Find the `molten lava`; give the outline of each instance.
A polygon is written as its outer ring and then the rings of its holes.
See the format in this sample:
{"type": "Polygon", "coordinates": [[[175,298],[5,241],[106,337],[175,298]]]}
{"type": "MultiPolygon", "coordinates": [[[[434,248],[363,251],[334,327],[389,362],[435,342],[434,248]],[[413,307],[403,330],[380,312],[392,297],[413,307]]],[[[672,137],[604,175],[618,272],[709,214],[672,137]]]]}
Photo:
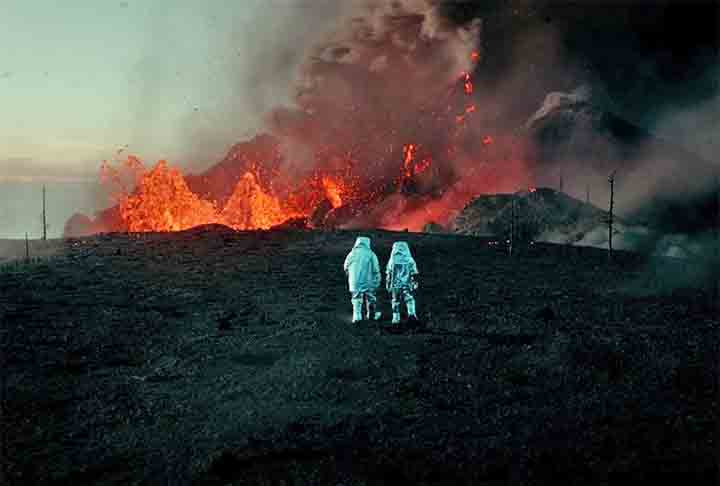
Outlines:
{"type": "Polygon", "coordinates": [[[247,172],[236,185],[235,190],[220,214],[222,223],[239,230],[266,229],[284,222],[289,219],[303,216],[303,214],[283,206],[278,198],[264,191],[258,182],[257,177],[251,172],[247,172]]]}
{"type": "Polygon", "coordinates": [[[237,183],[230,197],[220,210],[214,202],[202,199],[190,190],[185,179],[178,169],[169,167],[165,161],[158,162],[149,172],[138,158],[131,156],[117,168],[106,162],[101,166],[101,181],[110,187],[123,222],[123,230],[131,232],[150,232],[179,231],[206,224],[223,224],[238,230],[268,229],[291,219],[308,217],[312,211],[324,198],[335,208],[343,206],[345,195],[352,196],[351,185],[344,182],[341,178],[325,175],[301,182],[298,189],[282,198],[262,185],[256,167],[250,167],[237,183]]]}
{"type": "Polygon", "coordinates": [[[333,208],[337,208],[343,205],[342,195],[343,191],[340,183],[329,176],[323,176],[322,180],[322,184],[324,188],[326,197],[331,204],[333,208]]]}
{"type": "MultiPolygon", "coordinates": [[[[274,121],[280,129],[278,137],[268,135],[234,146],[227,158],[204,175],[186,177],[163,161],[148,171],[138,158],[130,156],[114,166],[106,162],[101,167],[101,180],[109,187],[115,207],[112,218],[102,222],[110,231],[176,231],[207,224],[222,224],[238,230],[268,229],[293,219],[306,219],[310,225],[322,227],[324,218],[329,215],[336,219],[327,224],[339,228],[360,213],[365,218],[363,223],[386,227],[420,228],[428,221],[443,222],[478,193],[499,188],[508,181],[521,179],[510,164],[494,165],[486,161],[493,154],[473,152],[478,141],[487,146],[494,142],[490,136],[480,136],[474,124],[478,119],[472,76],[463,71],[449,86],[445,96],[428,97],[426,102],[413,106],[418,101],[408,98],[400,111],[396,106],[353,103],[347,111],[341,111],[341,103],[315,106],[308,101],[310,110],[301,113],[277,112],[274,121]],[[314,109],[325,109],[335,117],[313,116],[314,109]]],[[[384,83],[378,76],[376,89],[394,89],[398,84],[384,83]]],[[[480,58],[474,51],[470,57],[474,63],[480,58]]]]}
{"type": "MultiPolygon", "coordinates": [[[[119,212],[129,232],[158,231],[178,231],[188,229],[198,225],[218,222],[217,212],[214,204],[201,199],[189,189],[181,173],[176,169],[168,167],[166,161],[160,161],[153,169],[139,176],[139,180],[135,191],[122,197],[119,203],[119,212]]],[[[145,171],[138,159],[130,158],[127,160],[135,165],[131,167],[136,170],[139,174],[145,171]]]]}

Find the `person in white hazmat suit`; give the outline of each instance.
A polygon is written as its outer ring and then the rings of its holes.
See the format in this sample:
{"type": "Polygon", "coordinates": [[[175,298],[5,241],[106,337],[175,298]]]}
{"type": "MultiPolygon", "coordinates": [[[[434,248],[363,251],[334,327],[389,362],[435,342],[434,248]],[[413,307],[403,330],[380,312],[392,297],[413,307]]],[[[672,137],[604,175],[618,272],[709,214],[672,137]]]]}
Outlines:
{"type": "Polygon", "coordinates": [[[400,322],[400,312],[401,300],[404,301],[407,307],[408,317],[411,319],[417,319],[415,306],[416,304],[413,293],[418,287],[418,273],[417,265],[406,242],[395,242],[392,248],[391,255],[386,268],[386,289],[391,294],[392,316],[392,323],[396,324],[400,322]]]}
{"type": "Polygon", "coordinates": [[[352,323],[356,323],[363,319],[363,306],[365,302],[365,315],[367,319],[379,320],[382,314],[375,309],[377,301],[375,293],[381,283],[381,274],[377,255],[372,251],[369,237],[358,237],[352,249],[346,257],[343,267],[347,276],[353,311],[352,323]]]}

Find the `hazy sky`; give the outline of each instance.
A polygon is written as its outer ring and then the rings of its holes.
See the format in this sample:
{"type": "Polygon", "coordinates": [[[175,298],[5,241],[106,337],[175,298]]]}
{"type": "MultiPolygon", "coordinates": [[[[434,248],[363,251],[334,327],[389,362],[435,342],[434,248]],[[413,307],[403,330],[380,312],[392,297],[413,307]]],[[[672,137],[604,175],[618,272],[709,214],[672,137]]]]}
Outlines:
{"type": "Polygon", "coordinates": [[[283,0],[198,1],[194,0],[73,0],[67,3],[54,0],[0,0],[0,150],[0,180],[15,180],[25,176],[66,178],[95,177],[100,161],[113,156],[115,150],[128,143],[130,152],[150,161],[164,158],[181,165],[189,164],[187,158],[194,157],[194,167],[211,165],[224,153],[230,144],[258,126],[259,113],[243,108],[243,67],[253,60],[249,55],[254,30],[279,28],[270,11],[283,6],[283,0]],[[192,133],[206,133],[202,141],[190,140],[192,133]],[[233,109],[228,109],[228,100],[233,100],[233,109]]]}

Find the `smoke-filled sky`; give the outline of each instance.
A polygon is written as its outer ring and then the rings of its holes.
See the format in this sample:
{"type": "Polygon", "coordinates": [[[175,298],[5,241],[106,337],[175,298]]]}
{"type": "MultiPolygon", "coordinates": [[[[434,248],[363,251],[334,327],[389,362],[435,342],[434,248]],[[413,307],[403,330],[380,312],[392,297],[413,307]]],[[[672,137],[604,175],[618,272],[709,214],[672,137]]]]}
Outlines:
{"type": "MultiPolygon", "coordinates": [[[[91,214],[96,204],[94,189],[82,181],[95,181],[101,160],[112,158],[120,147],[150,162],[163,158],[180,167],[198,172],[220,160],[231,145],[263,130],[267,113],[296,101],[309,56],[344,55],[342,51],[313,49],[336,42],[342,14],[358,15],[359,6],[379,6],[392,14],[394,4],[411,13],[426,13],[435,4],[431,22],[424,22],[426,33],[453,31],[453,24],[465,26],[482,16],[478,35],[481,58],[476,71],[478,88],[486,102],[483,113],[501,113],[512,126],[535,111],[548,91],[566,91],[587,80],[607,87],[621,114],[653,131],[675,137],[675,141],[705,156],[714,155],[713,126],[717,118],[717,29],[712,10],[677,0],[646,2],[637,8],[617,8],[618,2],[587,2],[588,6],[541,0],[476,1],[462,0],[209,0],[75,0],[67,3],[50,0],[0,0],[0,137],[0,238],[24,235],[24,221],[36,219],[37,210],[31,203],[43,182],[58,184],[50,193],[54,236],[60,234],[66,218],[76,210],[91,214]]],[[[405,24],[375,22],[382,17],[367,14],[365,23],[376,32],[405,24]]],[[[344,45],[356,46],[361,59],[373,39],[343,39],[344,45]]],[[[383,34],[396,44],[404,40],[392,32],[383,34]]],[[[451,66],[446,77],[458,75],[451,66]]]]}

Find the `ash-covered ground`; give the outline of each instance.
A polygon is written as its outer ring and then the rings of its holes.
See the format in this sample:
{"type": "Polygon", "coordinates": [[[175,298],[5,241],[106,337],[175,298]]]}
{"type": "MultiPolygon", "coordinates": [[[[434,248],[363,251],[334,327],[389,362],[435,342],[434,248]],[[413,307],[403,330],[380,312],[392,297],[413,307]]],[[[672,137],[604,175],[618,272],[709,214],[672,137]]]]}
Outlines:
{"type": "MultiPolygon", "coordinates": [[[[344,231],[296,231],[238,232],[214,228],[169,234],[109,235],[67,241],[63,252],[46,262],[4,268],[0,276],[3,398],[3,484],[199,484],[615,484],[659,480],[680,484],[715,483],[717,472],[718,318],[705,283],[693,277],[696,265],[688,261],[652,260],[618,252],[612,264],[600,249],[535,244],[511,257],[485,239],[455,235],[367,232],[382,263],[387,261],[393,240],[408,240],[423,276],[418,294],[419,325],[392,329],[389,322],[350,324],[351,309],[341,262],[359,233],[344,231]]],[[[388,295],[380,293],[381,305],[389,318],[388,295]]]]}

